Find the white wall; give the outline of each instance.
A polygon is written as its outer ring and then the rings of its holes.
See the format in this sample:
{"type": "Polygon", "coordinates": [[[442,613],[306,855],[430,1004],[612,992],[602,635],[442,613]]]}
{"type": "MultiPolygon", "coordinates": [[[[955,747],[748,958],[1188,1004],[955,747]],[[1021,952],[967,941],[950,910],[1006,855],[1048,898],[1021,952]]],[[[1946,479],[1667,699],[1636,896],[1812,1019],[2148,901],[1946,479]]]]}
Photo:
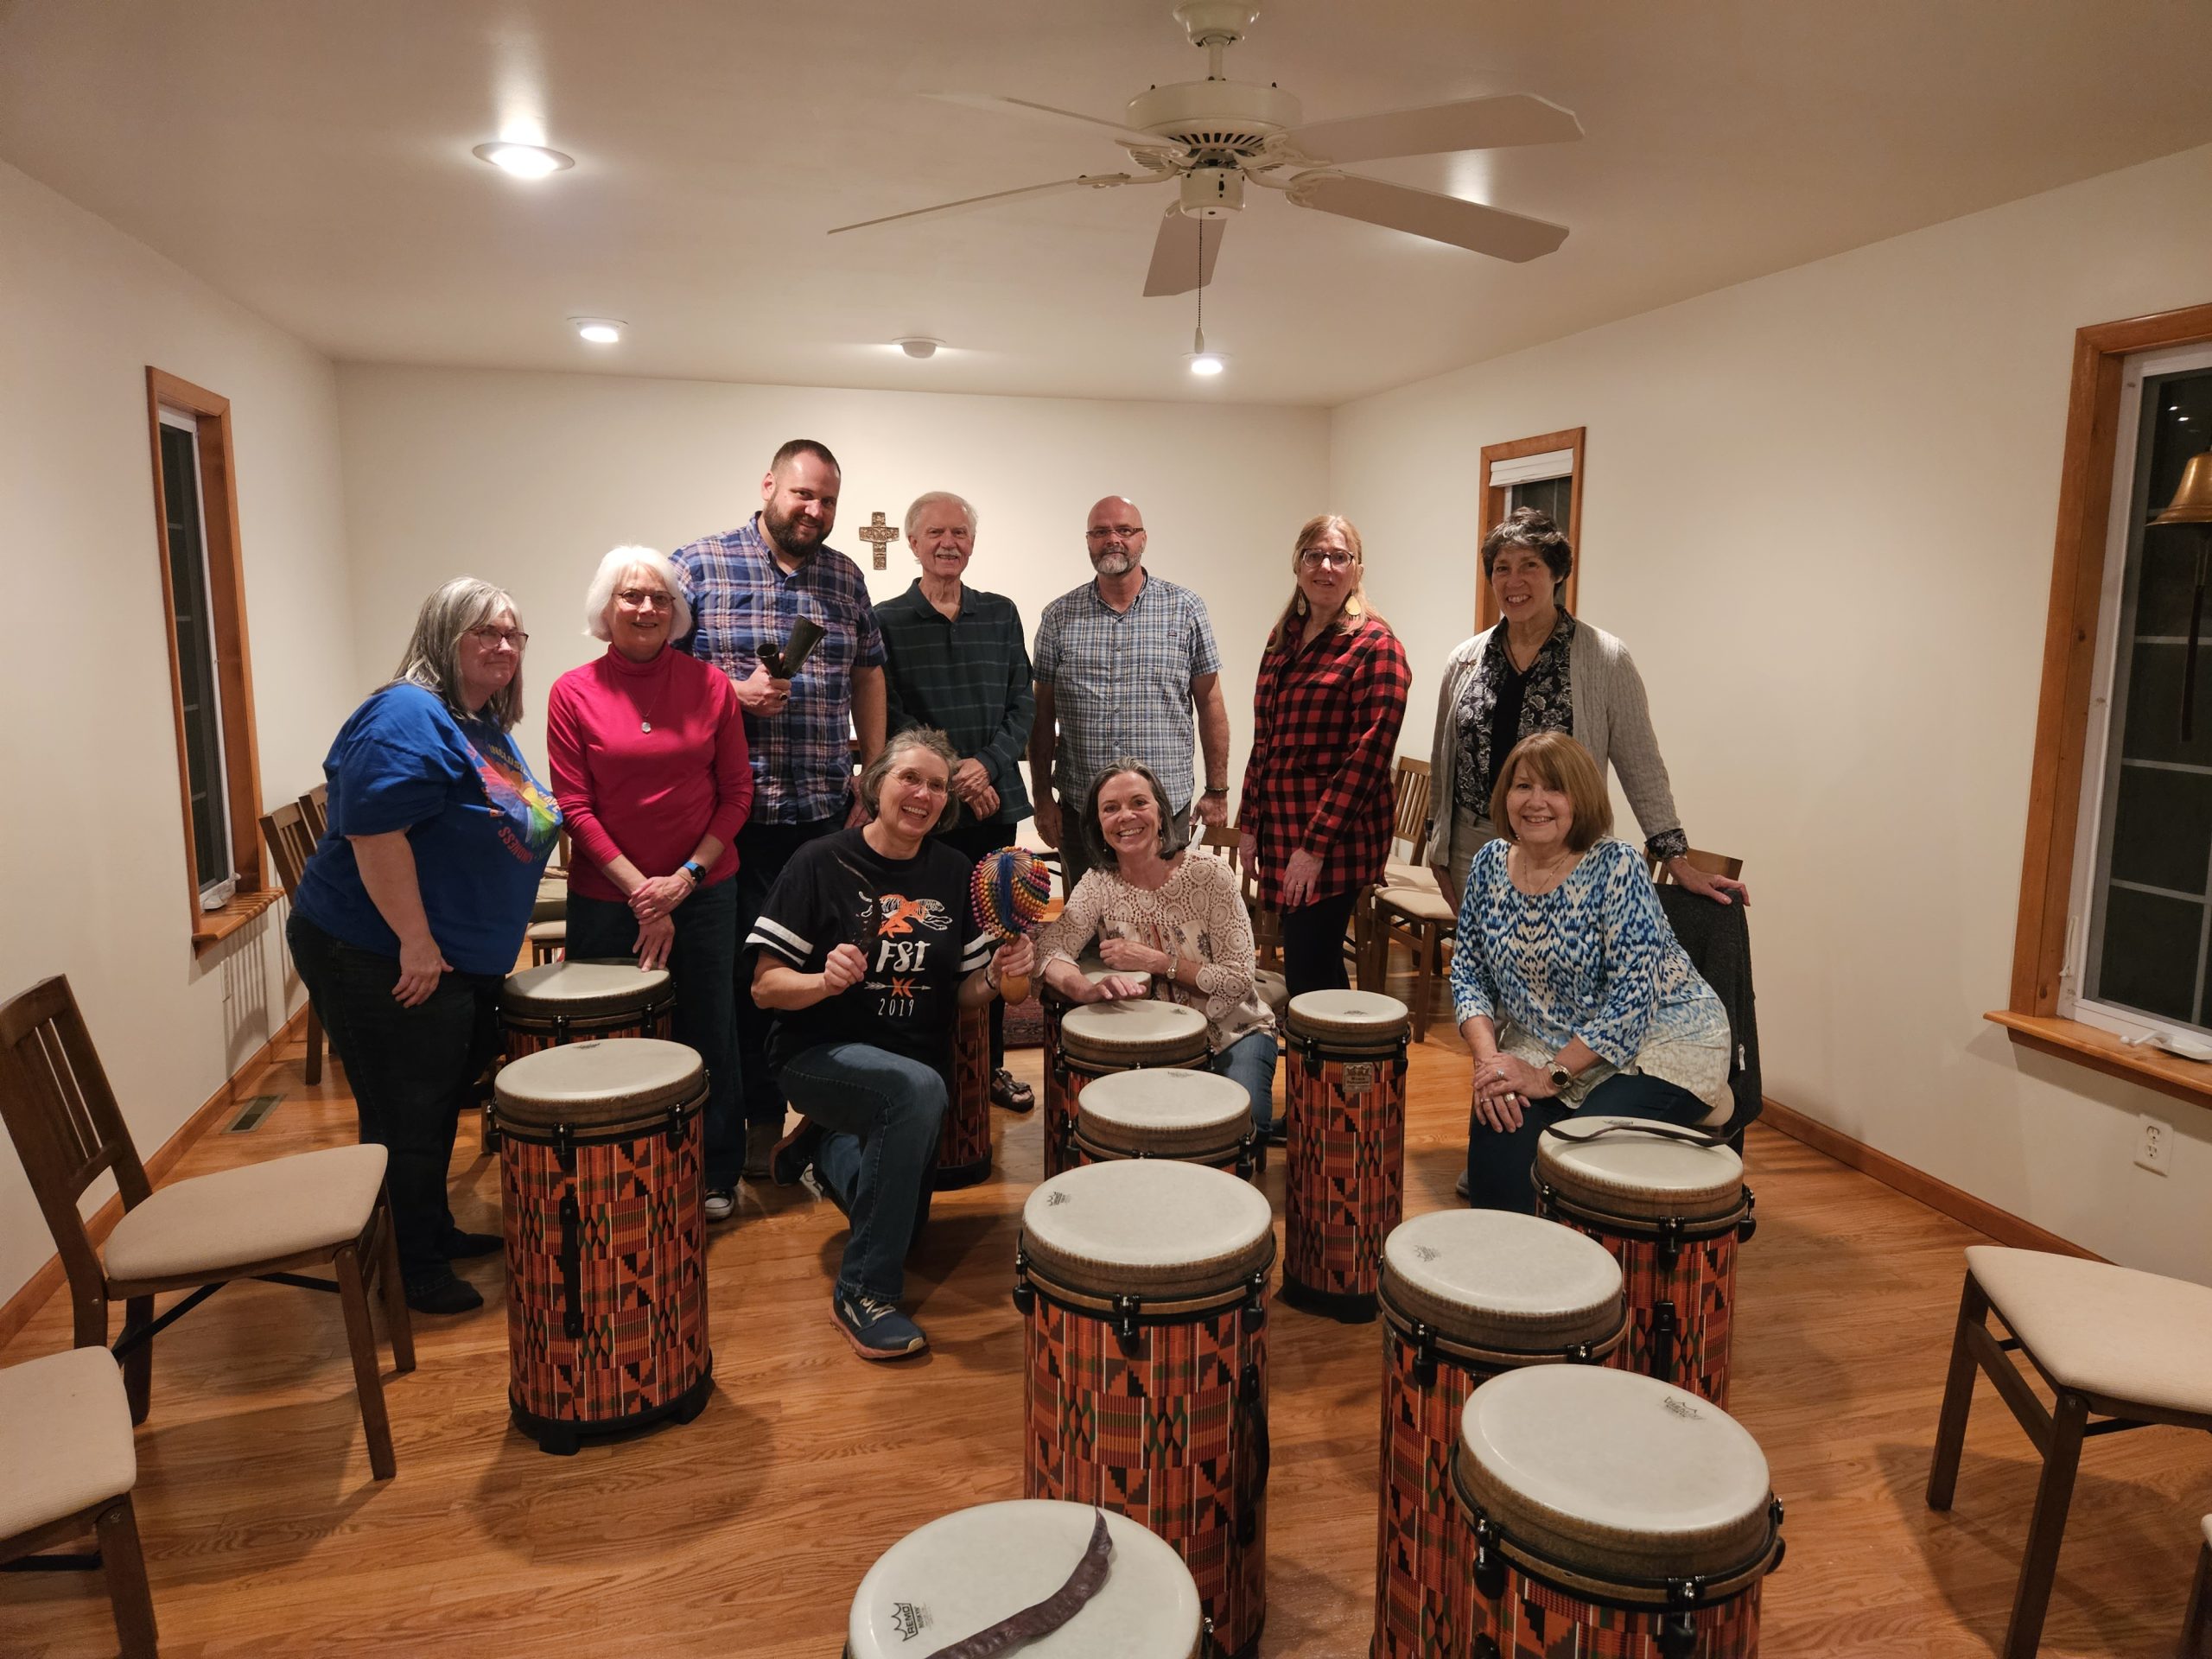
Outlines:
{"type": "MultiPolygon", "coordinates": [[[[1239,769],[1261,643],[1290,591],[1289,548],[1297,527],[1327,501],[1327,417],[1325,411],[899,393],[346,365],[339,371],[357,658],[372,671],[397,658],[421,599],[441,582],[466,570],[513,591],[531,632],[524,744],[535,766],[544,760],[541,709],[552,679],[605,648],[582,636],[582,594],[601,555],[620,543],[641,543],[664,550],[741,524],[759,505],[758,482],[778,444],[791,436],[814,436],[839,455],[844,476],[834,544],[870,566],[870,548],[853,533],[879,510],[893,526],[922,490],[951,488],[976,503],[982,518],[970,582],[1014,599],[1032,637],[1045,603],[1090,576],[1082,535],[1090,505],[1103,493],[1125,493],[1139,502],[1150,531],[1147,568],[1197,589],[1207,602],[1221,650],[1239,769]]],[[[917,567],[902,541],[868,583],[879,601],[905,590],[917,567]]]]}
{"type": "MultiPolygon", "coordinates": [[[[10,891],[0,913],[0,997],[55,972],[69,976],[142,1155],[153,1153],[270,1035],[299,992],[275,929],[282,906],[200,959],[187,935],[186,870],[145,402],[144,368],[156,365],[232,399],[264,794],[287,800],[320,779],[320,758],[354,690],[340,509],[335,377],[328,362],[16,170],[0,164],[0,566],[16,621],[0,664],[0,836],[10,891]]],[[[0,1142],[0,1300],[20,1287],[54,1249],[11,1147],[0,1142]]]]}
{"type": "Polygon", "coordinates": [[[1580,424],[1588,428],[1580,613],[1627,640],[1647,682],[1678,803],[1694,842],[1747,860],[1766,1086],[1771,1096],[2113,1260],[2212,1281],[2212,1112],[2017,1049],[1980,1016],[2007,995],[2074,331],[2082,326],[2212,299],[2212,150],[2202,149],[1936,227],[1340,408],[1332,424],[1335,493],[1364,531],[1376,600],[1404,632],[1417,677],[1406,747],[1424,753],[1441,659],[1471,629],[1480,446],[1580,424]],[[2138,1111],[2167,1118],[2177,1132],[2171,1178],[2131,1167],[2138,1111]]]}

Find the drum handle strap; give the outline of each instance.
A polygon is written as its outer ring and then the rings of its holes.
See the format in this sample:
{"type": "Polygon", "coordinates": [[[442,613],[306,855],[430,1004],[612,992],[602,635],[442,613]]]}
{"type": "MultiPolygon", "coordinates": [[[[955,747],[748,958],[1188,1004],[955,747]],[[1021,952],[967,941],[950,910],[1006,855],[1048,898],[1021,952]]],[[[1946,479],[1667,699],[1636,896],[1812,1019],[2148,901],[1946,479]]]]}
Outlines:
{"type": "Polygon", "coordinates": [[[584,1325],[580,1280],[580,1211],[574,1189],[564,1193],[558,1210],[562,1233],[559,1258],[563,1277],[564,1302],[563,1334],[571,1340],[582,1338],[584,1325]]]}
{"type": "Polygon", "coordinates": [[[1573,1143],[1586,1144],[1612,1135],[1632,1133],[1674,1141],[1706,1148],[1727,1147],[1729,1136],[1667,1123],[1658,1120],[1630,1120],[1609,1123],[1579,1133],[1568,1128],[1572,1120],[1564,1119],[1545,1126],[1540,1134],[1573,1143]]]}
{"type": "Polygon", "coordinates": [[[1246,1360],[1240,1379],[1238,1408],[1243,1419],[1247,1448],[1243,1471],[1248,1478],[1239,1484],[1236,1539],[1239,1548],[1250,1548],[1258,1538],[1260,1512],[1271,1469],[1271,1448],[1267,1410],[1256,1361],[1246,1360]]]}

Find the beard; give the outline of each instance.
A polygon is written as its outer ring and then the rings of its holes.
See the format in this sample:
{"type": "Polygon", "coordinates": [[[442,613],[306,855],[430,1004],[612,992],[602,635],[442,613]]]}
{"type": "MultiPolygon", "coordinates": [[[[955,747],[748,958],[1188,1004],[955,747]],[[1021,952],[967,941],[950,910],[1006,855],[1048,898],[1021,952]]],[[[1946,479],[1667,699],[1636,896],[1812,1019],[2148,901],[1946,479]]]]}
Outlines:
{"type": "Polygon", "coordinates": [[[1126,574],[1136,567],[1136,559],[1134,554],[1124,551],[1109,551],[1092,555],[1093,568],[1099,575],[1116,575],[1126,574]]]}
{"type": "Polygon", "coordinates": [[[795,512],[779,513],[772,502],[763,506],[762,514],[764,527],[776,544],[788,553],[795,553],[819,547],[828,532],[825,526],[800,518],[795,512]]]}

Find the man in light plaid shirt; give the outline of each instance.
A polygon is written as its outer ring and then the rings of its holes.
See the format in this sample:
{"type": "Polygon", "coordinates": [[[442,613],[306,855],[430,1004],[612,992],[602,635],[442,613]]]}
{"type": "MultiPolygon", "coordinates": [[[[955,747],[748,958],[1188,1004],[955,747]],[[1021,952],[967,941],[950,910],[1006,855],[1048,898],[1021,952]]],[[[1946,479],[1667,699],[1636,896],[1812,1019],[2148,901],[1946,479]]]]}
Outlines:
{"type": "MultiPolygon", "coordinates": [[[[762,509],[737,530],[691,543],[674,553],[696,620],[687,648],[730,676],[742,709],[756,786],[751,817],[738,834],[737,938],[746,939],[776,878],[799,846],[864,817],[854,791],[853,735],[865,766],[885,741],[884,652],[863,575],[853,559],[825,544],[834,524],[842,474],[834,455],[821,443],[800,438],[779,448],[761,484],[762,509]],[[794,676],[772,670],[802,619],[819,626],[822,637],[794,676]]],[[[762,1177],[785,1118],[785,1103],[765,1059],[768,1017],[741,987],[735,989],[747,1138],[745,1174],[762,1177]]],[[[709,1218],[724,1219],[735,1205],[734,1192],[708,1193],[709,1218]]]]}
{"type": "Polygon", "coordinates": [[[1041,837],[1061,850],[1066,888],[1071,893],[1089,862],[1082,830],[1083,808],[1094,779],[1124,757],[1142,761],[1157,775],[1176,815],[1188,822],[1192,810],[1207,825],[1221,825],[1226,817],[1229,724],[1218,679],[1219,657],[1204,602],[1197,594],[1142,569],[1147,533],[1135,502],[1116,494],[1096,502],[1088,516],[1085,543],[1096,578],[1046,606],[1033,652],[1037,701],[1029,753],[1034,818],[1041,837]],[[1192,768],[1193,714],[1205,764],[1205,788],[1197,791],[1192,768]]]}

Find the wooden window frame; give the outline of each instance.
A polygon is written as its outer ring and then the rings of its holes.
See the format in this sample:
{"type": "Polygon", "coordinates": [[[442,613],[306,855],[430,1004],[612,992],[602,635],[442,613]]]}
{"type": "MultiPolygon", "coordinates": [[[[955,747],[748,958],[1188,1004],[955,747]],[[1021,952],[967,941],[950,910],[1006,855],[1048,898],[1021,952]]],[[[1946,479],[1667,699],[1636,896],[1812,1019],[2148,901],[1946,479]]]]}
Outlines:
{"type": "Polygon", "coordinates": [[[279,894],[266,883],[259,835],[259,773],[238,505],[235,452],[228,399],[149,365],[146,378],[156,537],[177,749],[190,933],[196,952],[205,952],[270,906],[279,894]],[[170,569],[161,438],[161,412],[164,407],[194,416],[209,591],[209,615],[213,635],[234,887],[232,900],[218,912],[201,910],[185,726],[183,679],[175,631],[175,599],[170,569]]]}
{"type": "MultiPolygon", "coordinates": [[[[1491,483],[1493,465],[1561,449],[1571,449],[1573,483],[1569,523],[1565,528],[1575,556],[1563,595],[1565,607],[1572,613],[1575,608],[1582,557],[1581,523],[1583,508],[1586,427],[1576,428],[1484,447],[1480,450],[1481,534],[1484,534],[1503,519],[1508,486],[1491,483]]],[[[1476,631],[1479,632],[1496,625],[1499,613],[1490,585],[1478,570],[1476,631]]]]}
{"type": "Polygon", "coordinates": [[[2125,359],[2131,355],[2212,341],[2212,303],[2082,327],[2075,338],[2011,985],[2006,1007],[1985,1016],[2006,1029],[2013,1043],[2202,1105],[2212,1106],[2212,1065],[2125,1045],[2117,1034],[2057,1014],[2074,885],[2076,836],[2111,510],[2125,359]]]}

